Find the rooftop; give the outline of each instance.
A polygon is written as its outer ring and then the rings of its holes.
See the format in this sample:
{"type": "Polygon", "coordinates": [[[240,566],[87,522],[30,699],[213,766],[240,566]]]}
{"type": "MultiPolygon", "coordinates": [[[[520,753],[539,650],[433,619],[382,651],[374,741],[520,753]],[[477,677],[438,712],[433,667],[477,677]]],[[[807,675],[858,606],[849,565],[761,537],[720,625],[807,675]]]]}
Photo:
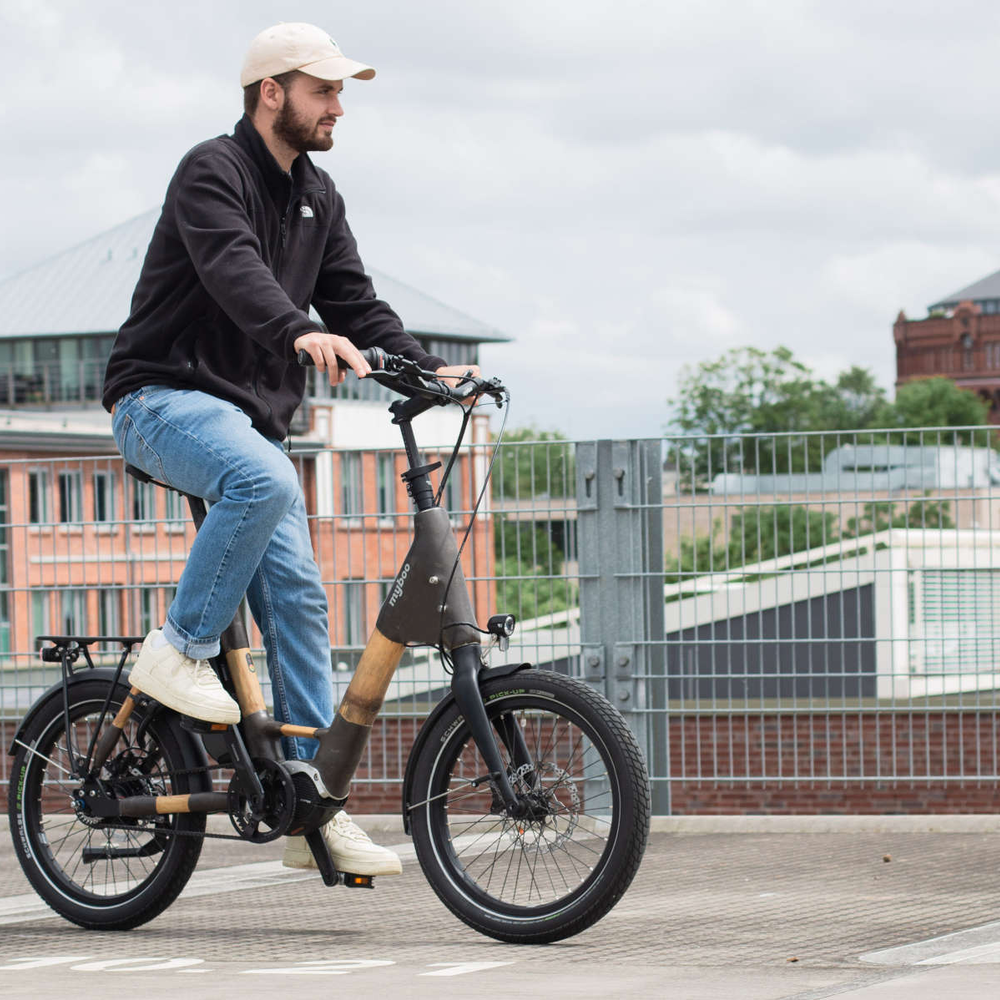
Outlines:
{"type": "MultiPolygon", "coordinates": [[[[0,281],[0,338],[70,334],[115,333],[129,313],[130,302],[159,212],[156,208],[0,281]]],[[[381,272],[369,269],[378,296],[391,304],[410,333],[484,342],[509,340],[497,330],[381,272]]]]}
{"type": "Polygon", "coordinates": [[[980,302],[978,301],[1000,299],[1000,271],[997,271],[959,290],[954,292],[929,306],[929,310],[955,308],[960,302],[965,301],[980,302]]]}

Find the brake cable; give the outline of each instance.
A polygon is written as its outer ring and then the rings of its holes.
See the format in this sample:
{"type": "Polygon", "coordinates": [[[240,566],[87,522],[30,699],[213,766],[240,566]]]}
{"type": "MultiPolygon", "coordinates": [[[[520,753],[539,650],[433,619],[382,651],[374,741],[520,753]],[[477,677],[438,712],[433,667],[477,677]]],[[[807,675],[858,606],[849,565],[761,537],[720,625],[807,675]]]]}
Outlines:
{"type": "MultiPolygon", "coordinates": [[[[459,546],[444,592],[441,607],[439,630],[440,641],[437,648],[447,673],[453,673],[453,664],[450,656],[445,649],[443,634],[446,628],[472,624],[455,622],[447,626],[443,622],[449,592],[460,564],[461,555],[467,543],[489,485],[509,414],[510,393],[505,393],[502,421],[484,478],[484,482],[470,514],[469,520],[459,546]]],[[[456,446],[456,452],[461,443],[473,406],[466,413],[456,446]]],[[[489,634],[480,627],[474,626],[481,634],[489,634]]]]}

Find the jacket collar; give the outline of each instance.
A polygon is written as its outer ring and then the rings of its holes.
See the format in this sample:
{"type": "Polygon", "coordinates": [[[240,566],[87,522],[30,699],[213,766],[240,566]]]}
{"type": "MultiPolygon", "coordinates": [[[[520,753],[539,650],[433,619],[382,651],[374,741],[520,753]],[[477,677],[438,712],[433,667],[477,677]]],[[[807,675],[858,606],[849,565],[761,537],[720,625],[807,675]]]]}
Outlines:
{"type": "Polygon", "coordinates": [[[257,166],[269,191],[276,201],[289,198],[307,191],[323,190],[325,186],[319,172],[306,153],[300,153],[293,162],[290,173],[284,173],[249,117],[245,114],[234,128],[233,139],[257,166]]]}

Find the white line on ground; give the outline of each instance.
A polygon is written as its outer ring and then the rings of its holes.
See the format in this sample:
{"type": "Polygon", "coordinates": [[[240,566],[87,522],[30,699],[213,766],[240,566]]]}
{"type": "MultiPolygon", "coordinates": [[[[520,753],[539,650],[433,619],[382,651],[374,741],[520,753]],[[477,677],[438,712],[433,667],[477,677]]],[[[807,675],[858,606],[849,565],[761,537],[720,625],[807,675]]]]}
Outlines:
{"type": "MultiPolygon", "coordinates": [[[[267,861],[196,871],[179,897],[184,899],[207,895],[288,884],[307,879],[319,878],[318,871],[285,868],[280,861],[267,861]]],[[[0,926],[58,917],[55,913],[34,893],[0,898],[0,926]]],[[[410,842],[390,847],[404,860],[415,860],[415,852],[410,842]]]]}
{"type": "Polygon", "coordinates": [[[983,964],[1000,962],[1000,920],[973,928],[901,946],[869,952],[859,956],[862,961],[883,965],[924,965],[983,964]]]}

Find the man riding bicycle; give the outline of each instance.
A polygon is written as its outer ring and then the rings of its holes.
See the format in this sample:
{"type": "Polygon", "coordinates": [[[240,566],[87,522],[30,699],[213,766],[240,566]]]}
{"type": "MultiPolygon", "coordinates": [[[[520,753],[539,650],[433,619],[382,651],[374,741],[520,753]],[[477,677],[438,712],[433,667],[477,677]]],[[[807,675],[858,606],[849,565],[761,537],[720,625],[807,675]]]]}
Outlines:
{"type": "MultiPolygon", "coordinates": [[[[117,445],[126,461],[175,488],[211,502],[162,627],[147,635],[131,673],[131,684],[174,710],[209,722],[234,723],[241,713],[208,663],[245,593],[265,647],[277,719],[314,727],[328,726],[333,714],[327,600],[311,545],[301,485],[281,442],[305,391],[305,373],[295,354],[304,349],[334,386],[344,379],[338,357],[361,378],[370,370],[358,350],[372,346],[406,356],[448,380],[479,371],[426,354],[389,306],[375,297],[333,182],[306,154],[331,149],[344,79],[372,79],[375,69],[346,58],[332,38],[315,26],[297,23],[269,27],[252,41],[241,72],[245,113],[232,134],[202,142],[183,157],[170,183],[131,304],[110,356],[103,395],[117,445]],[[325,331],[308,315],[311,305],[323,320],[325,331]]],[[[362,874],[393,874],[402,870],[396,854],[375,844],[341,811],[323,830],[336,868],[362,874]]],[[[288,839],[284,863],[292,868],[316,866],[302,837],[288,839]]],[[[283,748],[290,759],[312,758],[316,741],[290,737],[283,748]]]]}

